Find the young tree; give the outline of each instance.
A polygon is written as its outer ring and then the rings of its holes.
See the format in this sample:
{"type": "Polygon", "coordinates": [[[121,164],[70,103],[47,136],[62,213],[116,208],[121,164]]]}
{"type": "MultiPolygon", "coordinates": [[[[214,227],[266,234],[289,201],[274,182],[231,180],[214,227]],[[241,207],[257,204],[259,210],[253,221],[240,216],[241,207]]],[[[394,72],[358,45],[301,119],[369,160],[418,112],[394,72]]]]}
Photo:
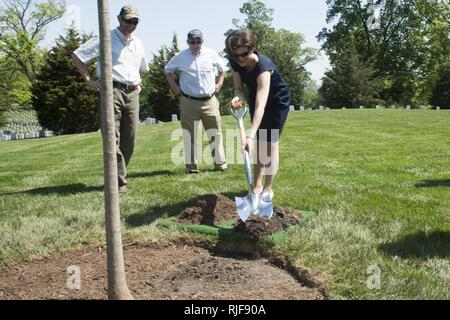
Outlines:
{"type": "Polygon", "coordinates": [[[353,44],[334,62],[332,70],[326,72],[319,92],[326,106],[332,108],[343,108],[341,107],[355,108],[361,106],[372,106],[381,102],[378,98],[379,92],[381,88],[381,81],[375,76],[375,72],[371,64],[366,62],[361,61],[358,52],[353,44]]]}
{"type": "MultiPolygon", "coordinates": [[[[85,35],[80,35],[77,30],[73,28],[69,28],[64,36],[60,36],[56,41],[55,45],[46,56],[44,64],[36,79],[35,84],[32,89],[33,96],[32,101],[33,106],[37,113],[40,122],[42,126],[56,132],[63,134],[67,134],[91,132],[99,129],[98,104],[99,104],[98,93],[86,83],[77,70],[71,57],[71,53],[75,50],[91,36],[85,35]]],[[[95,73],[93,65],[91,67],[91,72],[95,73]]]]}
{"type": "Polygon", "coordinates": [[[149,65],[150,70],[143,83],[143,91],[141,97],[142,104],[140,114],[141,119],[151,116],[162,121],[170,121],[172,114],[180,115],[178,104],[178,99],[171,91],[166,79],[164,67],[172,58],[179,51],[177,38],[174,34],[171,47],[162,46],[158,53],[153,55],[153,58],[149,65]]]}
{"type": "Polygon", "coordinates": [[[118,183],[115,126],[115,120],[113,104],[112,54],[111,49],[111,35],[109,17],[108,0],[98,0],[99,30],[100,28],[100,59],[102,79],[101,80],[101,118],[103,142],[105,186],[105,224],[107,244],[108,295],[109,300],[129,300],[133,299],[126,282],[125,269],[123,254],[119,200],[118,193],[118,183]]]}

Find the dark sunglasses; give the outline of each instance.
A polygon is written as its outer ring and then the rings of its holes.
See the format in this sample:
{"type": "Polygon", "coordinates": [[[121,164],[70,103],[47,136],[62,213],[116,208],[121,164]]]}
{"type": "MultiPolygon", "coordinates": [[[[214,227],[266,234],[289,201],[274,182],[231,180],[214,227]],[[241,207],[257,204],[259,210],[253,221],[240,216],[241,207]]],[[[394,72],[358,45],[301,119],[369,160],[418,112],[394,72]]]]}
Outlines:
{"type": "Polygon", "coordinates": [[[189,41],[188,40],[189,44],[194,45],[198,44],[199,45],[203,43],[202,41],[189,41]]]}
{"type": "Polygon", "coordinates": [[[244,58],[248,56],[248,55],[252,53],[252,50],[239,54],[232,54],[233,58],[237,59],[240,58],[244,58]]]}
{"type": "Polygon", "coordinates": [[[130,19],[128,20],[123,18],[123,19],[125,23],[135,25],[135,26],[138,25],[139,21],[138,19],[130,19]]]}

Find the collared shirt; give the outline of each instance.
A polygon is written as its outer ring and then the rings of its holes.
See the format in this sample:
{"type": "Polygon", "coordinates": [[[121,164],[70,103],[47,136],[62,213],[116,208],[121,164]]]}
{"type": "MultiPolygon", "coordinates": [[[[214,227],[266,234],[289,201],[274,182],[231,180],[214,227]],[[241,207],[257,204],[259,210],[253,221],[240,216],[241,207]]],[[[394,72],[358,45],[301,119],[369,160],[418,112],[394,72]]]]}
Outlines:
{"type": "Polygon", "coordinates": [[[225,72],[225,64],[222,58],[213,50],[203,47],[198,54],[194,54],[189,48],[182,51],[175,55],[165,67],[166,73],[180,72],[180,89],[186,94],[190,96],[199,97],[211,96],[215,93],[216,77],[216,71],[220,73],[225,72]]]}
{"type": "MultiPolygon", "coordinates": [[[[140,40],[135,36],[133,36],[127,41],[125,37],[118,27],[111,31],[112,55],[112,76],[114,81],[132,85],[140,84],[141,80],[140,73],[144,74],[149,71],[148,63],[147,63],[143,46],[140,40]]],[[[88,63],[94,59],[98,59],[100,55],[100,41],[99,36],[95,36],[78,48],[74,53],[84,64],[88,63]]],[[[97,60],[97,76],[100,77],[100,64],[97,60]]]]}

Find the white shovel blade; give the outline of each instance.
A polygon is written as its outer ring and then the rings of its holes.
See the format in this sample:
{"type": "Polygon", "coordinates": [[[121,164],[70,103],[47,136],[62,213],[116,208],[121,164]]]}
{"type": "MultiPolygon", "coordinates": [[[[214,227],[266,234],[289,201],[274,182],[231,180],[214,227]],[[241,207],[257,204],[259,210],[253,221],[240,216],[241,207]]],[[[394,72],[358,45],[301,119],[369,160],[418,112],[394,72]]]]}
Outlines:
{"type": "Polygon", "coordinates": [[[238,214],[241,220],[244,222],[248,219],[252,212],[253,212],[252,201],[250,197],[235,197],[236,206],[238,214]]]}
{"type": "Polygon", "coordinates": [[[262,194],[252,195],[252,200],[254,209],[254,213],[270,219],[273,215],[273,206],[272,199],[269,194],[265,193],[266,194],[262,194]]]}

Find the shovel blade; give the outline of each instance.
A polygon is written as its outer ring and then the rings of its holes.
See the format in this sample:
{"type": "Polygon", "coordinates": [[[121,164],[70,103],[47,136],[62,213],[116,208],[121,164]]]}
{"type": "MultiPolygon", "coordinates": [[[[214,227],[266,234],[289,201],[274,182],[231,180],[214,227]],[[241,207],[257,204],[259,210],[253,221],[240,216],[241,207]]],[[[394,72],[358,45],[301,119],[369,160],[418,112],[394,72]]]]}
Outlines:
{"type": "Polygon", "coordinates": [[[247,220],[254,210],[253,209],[253,202],[251,197],[249,196],[245,196],[247,197],[235,197],[236,206],[239,218],[244,222],[247,220]]]}
{"type": "Polygon", "coordinates": [[[252,202],[254,210],[254,213],[270,219],[273,215],[273,205],[271,196],[268,194],[258,194],[252,196],[252,202]]]}

